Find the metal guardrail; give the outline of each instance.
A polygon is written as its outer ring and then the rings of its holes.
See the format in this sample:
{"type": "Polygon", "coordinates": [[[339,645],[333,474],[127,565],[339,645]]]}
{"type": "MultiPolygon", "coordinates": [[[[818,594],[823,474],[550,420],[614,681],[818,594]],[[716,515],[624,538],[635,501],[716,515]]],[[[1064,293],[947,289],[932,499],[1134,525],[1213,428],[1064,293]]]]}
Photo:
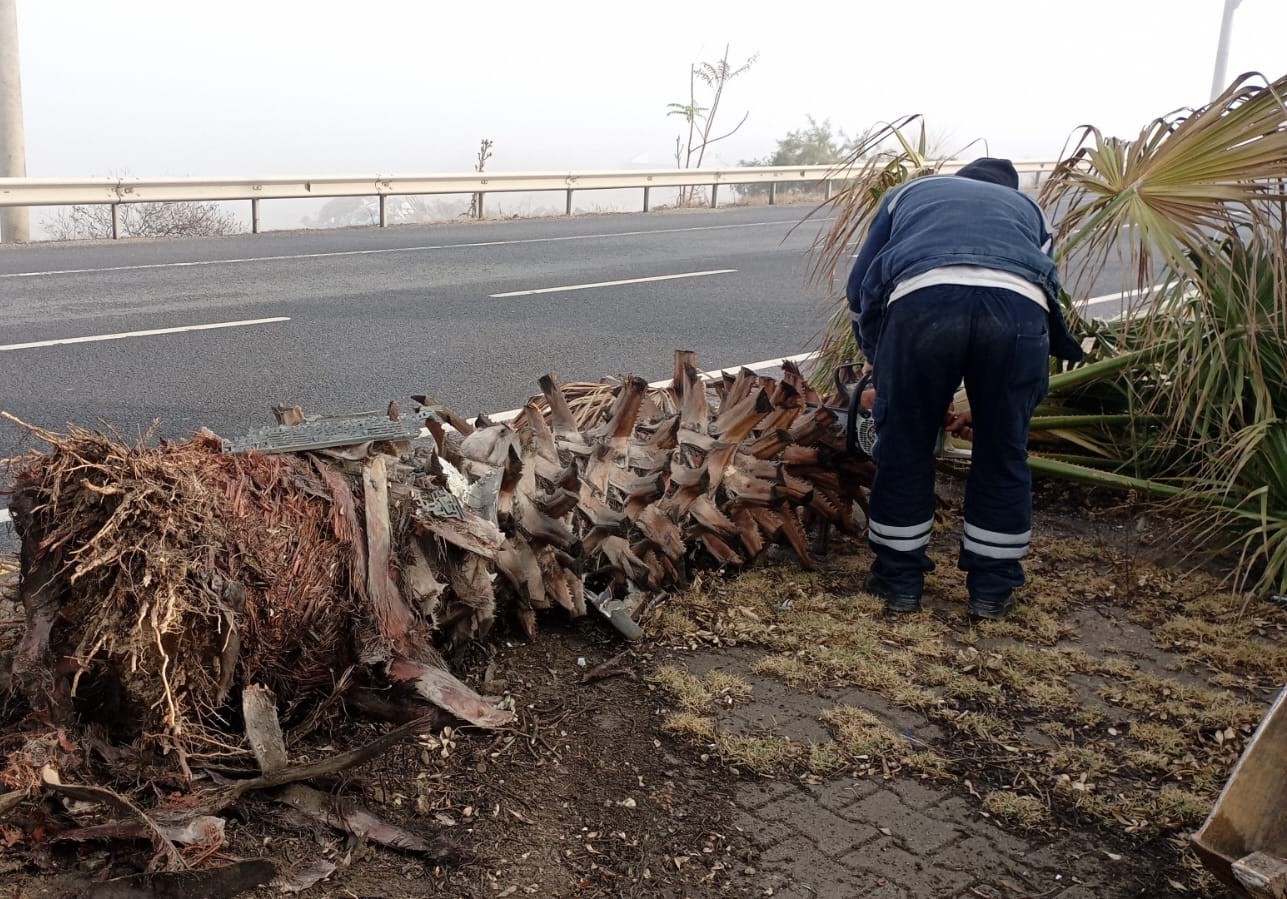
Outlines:
{"type": "MultiPolygon", "coordinates": [[[[843,181],[843,172],[830,165],[743,167],[720,169],[593,171],[561,173],[487,173],[351,176],[344,175],[206,178],[0,178],[0,206],[111,205],[116,213],[124,203],[250,200],[252,233],[259,233],[259,204],[262,200],[372,196],[379,198],[379,226],[387,226],[386,199],[391,196],[470,194],[477,196],[480,215],[482,196],[488,193],[515,192],[566,191],[566,214],[572,214],[572,196],[576,190],[643,189],[643,211],[650,211],[651,188],[711,187],[710,206],[716,206],[720,185],[768,184],[770,205],[776,201],[777,186],[821,182],[828,197],[832,182],[843,181]]],[[[1015,162],[1018,172],[1038,178],[1054,169],[1055,162],[1015,162]]],[[[946,162],[941,169],[949,173],[961,167],[965,162],[946,162]]],[[[114,236],[119,232],[119,216],[114,214],[114,236]]]]}

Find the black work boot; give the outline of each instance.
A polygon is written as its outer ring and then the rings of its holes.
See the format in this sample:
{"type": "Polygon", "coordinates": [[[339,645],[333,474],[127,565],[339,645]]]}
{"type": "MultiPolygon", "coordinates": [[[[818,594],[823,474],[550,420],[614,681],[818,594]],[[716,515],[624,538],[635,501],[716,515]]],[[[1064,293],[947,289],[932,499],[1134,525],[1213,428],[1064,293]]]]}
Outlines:
{"type": "Polygon", "coordinates": [[[896,593],[883,577],[873,572],[868,575],[864,587],[865,591],[884,600],[886,611],[894,613],[912,613],[922,611],[921,598],[919,594],[910,594],[896,593]]]}
{"type": "Polygon", "coordinates": [[[1005,617],[1014,607],[1018,603],[1012,591],[1008,591],[1003,597],[979,597],[971,596],[968,603],[967,613],[970,620],[999,620],[1005,617]]]}

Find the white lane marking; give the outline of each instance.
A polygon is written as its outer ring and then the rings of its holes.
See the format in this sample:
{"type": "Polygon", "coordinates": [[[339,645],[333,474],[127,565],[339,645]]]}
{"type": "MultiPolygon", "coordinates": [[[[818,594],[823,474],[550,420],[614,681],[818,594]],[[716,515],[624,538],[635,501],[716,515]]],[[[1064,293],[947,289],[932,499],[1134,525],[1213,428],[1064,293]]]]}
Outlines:
{"type": "Polygon", "coordinates": [[[800,223],[790,220],[745,223],[604,233],[435,245],[299,254],[116,266],[96,268],[0,273],[0,279],[17,278],[170,268],[178,268],[294,260],[477,248],[641,236],[761,227],[783,225],[793,227],[800,223]]]}
{"type": "Polygon", "coordinates": [[[1123,301],[1129,299],[1150,300],[1155,292],[1164,285],[1159,284],[1140,290],[1134,289],[1087,299],[1083,305],[1084,312],[1097,321],[1111,322],[1120,320],[1125,317],[1134,318],[1138,316],[1144,305],[1135,305],[1128,308],[1123,305],[1123,301]],[[1109,309],[1095,312],[1094,307],[1105,307],[1109,309]]]}
{"type": "Polygon", "coordinates": [[[603,287],[708,276],[736,272],[735,268],[703,271],[608,281],[565,286],[523,290],[491,294],[489,298],[503,298],[551,293],[575,291],[603,287]]]}
{"type": "Polygon", "coordinates": [[[11,520],[11,515],[7,508],[3,508],[5,509],[0,509],[0,524],[5,523],[11,520]]]}
{"type": "Polygon", "coordinates": [[[1145,298],[1151,295],[1157,286],[1143,290],[1127,290],[1116,293],[1090,298],[1083,302],[1086,307],[1104,304],[1112,302],[1119,302],[1124,299],[1130,297],[1136,297],[1145,298]]]}
{"type": "Polygon", "coordinates": [[[233,321],[167,328],[122,332],[117,333],[58,339],[6,345],[0,345],[0,352],[36,348],[114,340],[136,337],[143,337],[197,331],[249,326],[289,321],[289,317],[273,317],[261,319],[233,321]]]}

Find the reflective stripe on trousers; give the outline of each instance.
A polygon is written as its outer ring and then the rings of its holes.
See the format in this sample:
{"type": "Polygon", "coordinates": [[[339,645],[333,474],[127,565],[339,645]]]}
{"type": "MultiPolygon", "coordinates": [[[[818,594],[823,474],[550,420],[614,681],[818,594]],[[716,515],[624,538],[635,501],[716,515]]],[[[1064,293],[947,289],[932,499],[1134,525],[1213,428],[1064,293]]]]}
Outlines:
{"type": "Polygon", "coordinates": [[[973,525],[967,520],[964,524],[962,540],[962,547],[982,557],[992,559],[1021,559],[1028,553],[1031,536],[1031,529],[1018,534],[1010,534],[989,530],[973,525]]]}
{"type": "Polygon", "coordinates": [[[932,518],[922,523],[909,526],[894,526],[883,524],[874,520],[869,520],[868,525],[869,530],[868,538],[871,543],[887,547],[896,551],[905,552],[923,548],[929,543],[933,522],[932,518]]]}

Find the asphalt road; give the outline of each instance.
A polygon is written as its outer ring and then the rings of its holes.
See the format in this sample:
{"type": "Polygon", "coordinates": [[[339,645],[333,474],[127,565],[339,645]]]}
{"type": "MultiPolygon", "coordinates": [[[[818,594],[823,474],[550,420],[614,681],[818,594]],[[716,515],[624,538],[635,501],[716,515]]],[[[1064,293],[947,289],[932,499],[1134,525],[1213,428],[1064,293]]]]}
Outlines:
{"type": "MultiPolygon", "coordinates": [[[[183,438],[204,425],[228,437],[271,422],[273,403],[300,404],[308,414],[365,411],[427,391],[465,415],[512,408],[537,391],[537,378],[551,370],[566,382],[634,372],[652,381],[670,374],[674,349],[695,349],[704,368],[727,367],[810,350],[828,312],[827,290],[806,285],[807,250],[820,225],[809,223],[793,231],[807,206],[600,216],[329,232],[295,232],[213,239],[4,247],[0,252],[0,408],[46,428],[106,421],[124,435],[135,435],[159,417],[161,436],[183,438]],[[51,345],[25,344],[244,321],[258,324],[51,345]],[[581,289],[499,297],[495,294],[568,287],[581,289]]],[[[0,448],[14,445],[19,429],[0,423],[0,448]]]]}

